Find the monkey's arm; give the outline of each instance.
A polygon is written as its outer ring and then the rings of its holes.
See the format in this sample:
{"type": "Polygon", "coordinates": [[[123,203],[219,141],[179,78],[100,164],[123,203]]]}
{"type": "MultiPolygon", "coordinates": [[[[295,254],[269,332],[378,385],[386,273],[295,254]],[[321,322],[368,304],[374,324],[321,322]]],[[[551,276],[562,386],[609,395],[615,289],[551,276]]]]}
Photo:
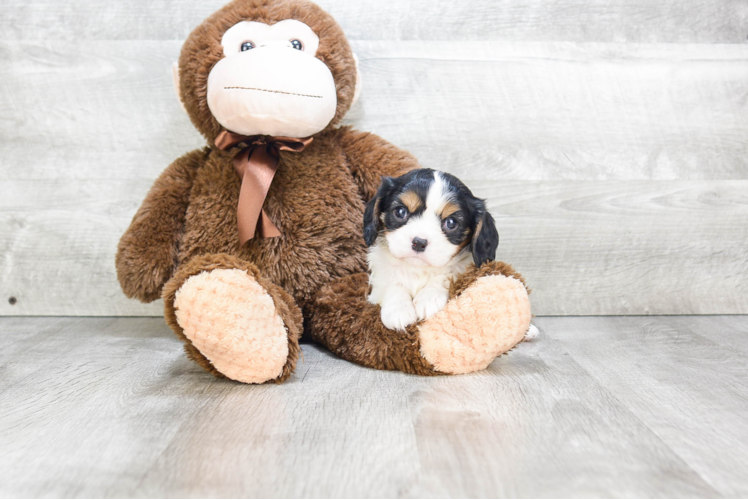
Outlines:
{"type": "Polygon", "coordinates": [[[178,241],[182,233],[191,190],[197,169],[204,163],[208,153],[207,149],[190,152],[170,165],[155,182],[134,217],[129,227],[120,240],[116,256],[116,266],[118,279],[125,294],[131,298],[136,298],[143,302],[150,302],[160,297],[163,286],[171,276],[177,259],[178,241]]]}
{"type": "Polygon", "coordinates": [[[421,167],[413,155],[391,144],[375,134],[353,130],[348,127],[339,128],[341,145],[352,173],[359,187],[363,200],[367,201],[374,197],[381,182],[382,175],[396,177],[421,167]]]}

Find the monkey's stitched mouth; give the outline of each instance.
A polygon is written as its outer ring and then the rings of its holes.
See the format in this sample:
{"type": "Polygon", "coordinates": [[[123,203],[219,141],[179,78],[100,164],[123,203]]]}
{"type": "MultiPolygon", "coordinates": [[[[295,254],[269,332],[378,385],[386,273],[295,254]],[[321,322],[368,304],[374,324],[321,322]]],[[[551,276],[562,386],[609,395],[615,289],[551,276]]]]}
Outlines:
{"type": "Polygon", "coordinates": [[[299,96],[303,97],[316,98],[323,98],[323,96],[315,95],[302,94],[282,91],[265,89],[258,88],[244,87],[224,87],[224,90],[249,90],[281,94],[299,96]]]}

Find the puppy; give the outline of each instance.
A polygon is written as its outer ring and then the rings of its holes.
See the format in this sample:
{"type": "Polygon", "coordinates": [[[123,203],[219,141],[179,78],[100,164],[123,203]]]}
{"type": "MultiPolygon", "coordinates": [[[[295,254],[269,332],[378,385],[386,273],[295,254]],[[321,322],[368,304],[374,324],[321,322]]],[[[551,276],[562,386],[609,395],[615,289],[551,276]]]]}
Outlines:
{"type": "Polygon", "coordinates": [[[364,238],[369,249],[367,258],[370,274],[371,293],[368,298],[369,302],[380,305],[383,325],[391,329],[402,330],[419,320],[431,317],[447,304],[450,281],[465,271],[470,261],[478,265],[494,259],[499,240],[494,220],[486,209],[484,200],[476,198],[460,180],[450,174],[429,169],[418,169],[397,178],[385,177],[376,195],[366,206],[364,217],[364,238]]]}

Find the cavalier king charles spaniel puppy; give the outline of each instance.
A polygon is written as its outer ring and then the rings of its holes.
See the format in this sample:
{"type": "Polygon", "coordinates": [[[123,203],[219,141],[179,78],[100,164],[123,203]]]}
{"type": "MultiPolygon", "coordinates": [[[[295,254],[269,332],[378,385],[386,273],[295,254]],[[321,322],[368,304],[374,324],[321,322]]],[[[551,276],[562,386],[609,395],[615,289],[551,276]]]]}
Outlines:
{"type": "Polygon", "coordinates": [[[474,262],[476,266],[494,260],[499,238],[493,217],[487,212],[484,200],[475,197],[461,181],[452,175],[430,169],[417,169],[397,178],[385,177],[375,196],[366,206],[364,217],[364,238],[369,249],[367,258],[369,267],[371,292],[368,298],[369,302],[380,305],[382,322],[388,329],[403,330],[409,325],[432,316],[444,307],[448,300],[450,282],[465,271],[470,262],[474,262]]]}

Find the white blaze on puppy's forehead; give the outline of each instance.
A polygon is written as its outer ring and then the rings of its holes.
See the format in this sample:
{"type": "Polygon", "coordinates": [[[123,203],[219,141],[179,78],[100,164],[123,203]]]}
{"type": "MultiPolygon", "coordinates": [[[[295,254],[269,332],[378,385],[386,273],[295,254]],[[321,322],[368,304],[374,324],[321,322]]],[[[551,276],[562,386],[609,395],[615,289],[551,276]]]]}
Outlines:
{"type": "Polygon", "coordinates": [[[402,226],[385,234],[389,250],[394,257],[400,259],[409,258],[414,265],[419,265],[419,261],[423,264],[438,267],[447,265],[459,249],[459,247],[450,242],[442,229],[442,222],[441,215],[447,205],[454,200],[454,196],[446,179],[438,172],[434,172],[433,180],[428,189],[425,202],[425,210],[421,213],[415,214],[402,226]],[[418,238],[427,241],[427,245],[422,251],[416,252],[413,246],[413,238],[418,238]]]}
{"type": "Polygon", "coordinates": [[[271,25],[254,21],[243,21],[235,25],[225,32],[221,41],[226,57],[241,52],[241,47],[244,42],[250,42],[256,47],[277,43],[288,43],[292,40],[302,41],[303,51],[315,56],[319,45],[319,38],[309,26],[302,22],[290,18],[271,25]]]}
{"type": "Polygon", "coordinates": [[[440,172],[436,171],[434,173],[434,181],[429,189],[426,201],[426,212],[433,214],[441,214],[447,203],[449,203],[452,199],[452,193],[449,191],[448,186],[440,172]]]}

